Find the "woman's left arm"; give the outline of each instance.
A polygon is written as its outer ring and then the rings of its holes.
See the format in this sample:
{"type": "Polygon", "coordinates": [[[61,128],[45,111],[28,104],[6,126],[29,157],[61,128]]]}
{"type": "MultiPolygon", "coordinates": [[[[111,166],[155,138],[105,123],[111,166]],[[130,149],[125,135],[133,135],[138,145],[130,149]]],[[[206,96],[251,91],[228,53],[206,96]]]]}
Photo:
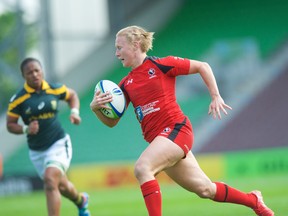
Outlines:
{"type": "Polygon", "coordinates": [[[228,114],[226,110],[227,109],[233,110],[232,109],[232,108],[224,102],[219,92],[218,86],[215,77],[211,68],[209,64],[208,63],[194,60],[190,60],[190,65],[189,74],[192,74],[199,73],[201,77],[206,85],[209,91],[212,100],[209,106],[209,109],[208,114],[213,116],[214,120],[217,116],[220,120],[221,118],[221,110],[224,114],[228,114]]]}
{"type": "Polygon", "coordinates": [[[71,109],[70,120],[72,124],[74,124],[79,125],[81,123],[80,110],[79,112],[80,106],[80,102],[77,94],[75,90],[68,88],[69,94],[69,99],[68,97],[67,102],[69,106],[71,109]]]}

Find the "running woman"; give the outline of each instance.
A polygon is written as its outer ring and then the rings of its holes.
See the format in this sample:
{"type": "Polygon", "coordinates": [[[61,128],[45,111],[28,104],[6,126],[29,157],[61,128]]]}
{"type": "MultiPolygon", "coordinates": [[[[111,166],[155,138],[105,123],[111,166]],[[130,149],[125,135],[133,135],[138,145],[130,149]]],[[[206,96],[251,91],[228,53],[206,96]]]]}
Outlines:
{"type": "MultiPolygon", "coordinates": [[[[201,169],[191,150],[194,136],[191,124],[187,116],[184,115],[176,101],[175,88],[175,84],[176,76],[183,75],[187,75],[199,73],[207,87],[211,96],[208,114],[212,115],[214,119],[217,118],[221,119],[221,112],[227,115],[227,110],[233,109],[226,104],[220,95],[216,81],[211,68],[208,63],[172,56],[168,56],[163,58],[147,56],[147,52],[152,48],[153,36],[154,32],[149,32],[138,26],[129,26],[119,31],[116,35],[115,48],[116,46],[116,57],[122,62],[123,66],[131,68],[130,73],[122,79],[119,85],[125,94],[127,105],[131,102],[134,108],[136,116],[141,126],[144,138],[149,144],[139,157],[135,165],[134,172],[140,186],[145,202],[149,216],[162,216],[161,194],[160,187],[156,178],[157,174],[163,171],[178,184],[187,190],[196,194],[202,198],[207,198],[217,202],[233,203],[249,207],[259,216],[273,216],[274,212],[265,205],[260,191],[253,191],[249,193],[242,192],[221,182],[212,182],[201,169]]],[[[113,127],[118,123],[119,119],[109,119],[98,110],[105,107],[105,103],[113,101],[111,94],[98,91],[95,94],[90,106],[92,110],[101,121],[109,127],[113,127]]]]}
{"type": "Polygon", "coordinates": [[[72,201],[78,208],[79,216],[91,216],[88,207],[88,193],[79,193],[72,183],[68,179],[66,173],[69,167],[72,156],[72,144],[69,136],[62,127],[57,117],[58,109],[58,104],[60,100],[65,100],[71,109],[70,120],[72,124],[79,125],[81,121],[79,110],[80,103],[76,92],[62,84],[53,84],[45,81],[42,67],[40,61],[34,58],[25,58],[20,67],[22,75],[25,80],[24,87],[11,98],[8,108],[7,115],[7,127],[8,131],[14,134],[25,134],[27,138],[30,158],[38,174],[44,183],[48,213],[49,216],[60,216],[61,196],[62,195],[72,201]],[[21,116],[24,125],[20,124],[18,121],[21,116]]]}

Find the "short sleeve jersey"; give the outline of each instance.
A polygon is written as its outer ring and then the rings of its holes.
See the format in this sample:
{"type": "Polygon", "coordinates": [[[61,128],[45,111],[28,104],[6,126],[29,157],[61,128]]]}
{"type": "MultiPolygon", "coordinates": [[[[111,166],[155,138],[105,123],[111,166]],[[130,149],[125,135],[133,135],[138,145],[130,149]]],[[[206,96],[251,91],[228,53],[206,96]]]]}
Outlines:
{"type": "Polygon", "coordinates": [[[125,95],[127,103],[127,105],[131,102],[133,105],[136,116],[141,125],[143,135],[146,141],[150,143],[162,131],[166,125],[171,125],[175,122],[183,121],[184,117],[185,117],[176,100],[175,88],[176,80],[176,76],[181,75],[186,75],[189,73],[190,63],[189,59],[187,59],[171,56],[162,58],[156,57],[146,57],[142,65],[132,70],[127,76],[123,78],[119,84],[125,95]]]}
{"type": "Polygon", "coordinates": [[[47,149],[54,143],[65,136],[65,132],[57,118],[59,100],[67,100],[69,97],[69,93],[68,89],[65,85],[61,84],[51,84],[43,80],[41,92],[37,92],[32,88],[25,83],[23,88],[11,98],[8,108],[7,115],[18,118],[21,117],[24,123],[27,125],[33,120],[37,120],[39,124],[39,132],[35,135],[27,135],[28,145],[30,149],[35,150],[42,151],[47,149]]]}

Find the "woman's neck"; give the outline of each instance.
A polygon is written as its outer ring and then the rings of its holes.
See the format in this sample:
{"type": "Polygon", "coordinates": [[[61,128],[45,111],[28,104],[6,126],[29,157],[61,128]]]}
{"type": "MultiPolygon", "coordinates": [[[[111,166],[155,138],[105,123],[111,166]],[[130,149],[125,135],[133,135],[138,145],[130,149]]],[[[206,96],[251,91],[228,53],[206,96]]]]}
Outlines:
{"type": "Polygon", "coordinates": [[[145,60],[147,56],[146,53],[142,53],[142,54],[138,56],[135,60],[135,63],[132,67],[132,69],[134,69],[139,66],[142,65],[145,60]]]}

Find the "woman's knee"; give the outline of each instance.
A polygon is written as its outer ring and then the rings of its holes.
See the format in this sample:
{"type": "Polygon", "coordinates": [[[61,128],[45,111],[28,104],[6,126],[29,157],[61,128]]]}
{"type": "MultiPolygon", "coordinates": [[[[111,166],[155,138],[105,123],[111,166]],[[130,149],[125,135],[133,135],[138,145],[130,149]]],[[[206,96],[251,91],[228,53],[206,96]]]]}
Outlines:
{"type": "Polygon", "coordinates": [[[207,198],[212,199],[214,197],[215,193],[214,188],[213,190],[213,185],[211,184],[206,184],[208,185],[203,185],[196,190],[195,193],[201,198],[207,198]]]}
{"type": "Polygon", "coordinates": [[[147,176],[151,176],[151,177],[155,175],[152,172],[150,166],[149,168],[149,164],[144,162],[145,161],[139,160],[135,163],[134,169],[134,173],[135,177],[139,180],[147,178],[147,176]]]}
{"type": "Polygon", "coordinates": [[[137,161],[134,166],[134,174],[137,179],[141,177],[145,172],[145,168],[146,166],[142,163],[139,161],[137,161]]]}
{"type": "Polygon", "coordinates": [[[44,176],[43,183],[44,181],[44,189],[46,190],[50,190],[48,191],[54,190],[58,188],[58,185],[57,180],[50,176],[44,176]]]}
{"type": "Polygon", "coordinates": [[[59,170],[56,170],[52,168],[48,168],[45,172],[43,180],[44,184],[45,191],[46,190],[53,190],[57,189],[60,183],[60,180],[61,176],[58,171],[59,170]]]}

